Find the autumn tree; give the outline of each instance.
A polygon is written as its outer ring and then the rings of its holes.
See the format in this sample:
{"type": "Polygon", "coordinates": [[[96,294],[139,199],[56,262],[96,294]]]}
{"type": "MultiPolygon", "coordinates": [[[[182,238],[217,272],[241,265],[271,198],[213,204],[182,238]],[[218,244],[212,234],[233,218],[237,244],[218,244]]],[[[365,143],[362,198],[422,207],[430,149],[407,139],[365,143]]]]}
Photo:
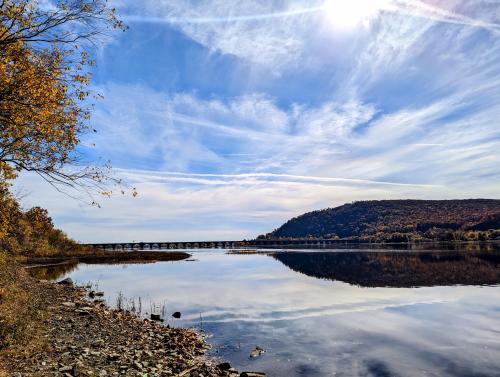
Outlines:
{"type": "Polygon", "coordinates": [[[14,221],[13,217],[17,216],[20,211],[18,203],[9,191],[8,185],[4,182],[0,181],[0,242],[12,233],[14,226],[15,221],[14,221]]]}
{"type": "Polygon", "coordinates": [[[14,179],[20,171],[34,172],[59,189],[64,188],[80,188],[89,193],[93,192],[108,193],[108,183],[118,183],[110,175],[106,164],[99,167],[86,163],[76,149],[83,135],[93,131],[88,123],[91,113],[91,99],[96,97],[89,91],[90,69],[94,63],[90,57],[94,46],[113,29],[125,29],[115,15],[115,10],[109,6],[107,0],[72,0],[40,3],[32,0],[0,0],[0,180],[14,179]]]}

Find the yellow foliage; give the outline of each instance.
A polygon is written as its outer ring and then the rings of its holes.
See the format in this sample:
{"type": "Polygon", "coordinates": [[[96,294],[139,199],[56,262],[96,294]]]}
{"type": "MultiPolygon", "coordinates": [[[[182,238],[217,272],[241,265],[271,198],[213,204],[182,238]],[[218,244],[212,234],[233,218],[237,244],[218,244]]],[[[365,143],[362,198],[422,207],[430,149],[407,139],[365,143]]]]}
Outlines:
{"type": "Polygon", "coordinates": [[[53,223],[46,210],[39,207],[34,207],[27,211],[22,211],[14,197],[9,193],[7,184],[0,182],[0,250],[6,251],[10,254],[21,254],[29,256],[51,255],[52,254],[78,250],[80,247],[77,243],[71,240],[62,232],[54,227],[53,223]]]}
{"type": "Polygon", "coordinates": [[[124,29],[123,25],[115,16],[114,10],[108,6],[107,0],[80,0],[72,2],[56,1],[50,9],[40,6],[35,0],[2,0],[0,4],[0,179],[14,179],[20,170],[34,171],[47,179],[52,183],[73,184],[79,179],[95,180],[94,176],[101,179],[102,175],[89,168],[78,174],[62,169],[67,165],[75,165],[79,158],[74,152],[83,134],[89,130],[86,122],[90,116],[90,106],[87,102],[90,92],[86,89],[90,81],[90,68],[94,63],[86,50],[97,36],[102,35],[107,29],[118,28],[124,29]]]}

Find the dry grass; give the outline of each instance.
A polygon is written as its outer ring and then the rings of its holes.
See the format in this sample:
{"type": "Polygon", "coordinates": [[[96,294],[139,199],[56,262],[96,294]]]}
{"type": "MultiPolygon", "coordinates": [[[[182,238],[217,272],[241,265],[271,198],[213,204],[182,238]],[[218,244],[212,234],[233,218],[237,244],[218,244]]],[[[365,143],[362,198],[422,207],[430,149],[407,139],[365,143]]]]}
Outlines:
{"type": "Polygon", "coordinates": [[[27,273],[10,257],[5,253],[0,253],[0,353],[10,352],[22,349],[26,350],[33,345],[39,331],[36,326],[37,322],[40,318],[42,312],[39,307],[39,301],[29,288],[31,281],[27,273]]]}

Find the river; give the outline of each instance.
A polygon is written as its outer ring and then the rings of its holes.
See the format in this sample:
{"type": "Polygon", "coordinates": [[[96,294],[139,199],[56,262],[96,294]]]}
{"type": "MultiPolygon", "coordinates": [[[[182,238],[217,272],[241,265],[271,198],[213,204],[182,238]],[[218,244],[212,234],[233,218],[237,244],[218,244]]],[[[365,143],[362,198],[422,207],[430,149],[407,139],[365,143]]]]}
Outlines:
{"type": "Polygon", "coordinates": [[[432,254],[416,253],[402,257],[403,253],[360,253],[356,251],[314,251],[273,254],[228,254],[224,249],[193,250],[190,260],[147,264],[79,265],[51,277],[69,277],[81,284],[92,283],[105,293],[105,298],[110,305],[116,305],[118,297],[123,298],[121,305],[138,308],[140,299],[143,315],[152,311],[165,313],[165,325],[194,327],[203,332],[213,347],[211,354],[229,361],[236,369],[262,371],[273,376],[500,376],[500,257],[498,252],[489,252],[471,257],[467,254],[453,253],[432,254]],[[267,352],[257,357],[249,357],[257,345],[267,352]],[[175,311],[183,313],[179,320],[170,316],[175,311]]]}

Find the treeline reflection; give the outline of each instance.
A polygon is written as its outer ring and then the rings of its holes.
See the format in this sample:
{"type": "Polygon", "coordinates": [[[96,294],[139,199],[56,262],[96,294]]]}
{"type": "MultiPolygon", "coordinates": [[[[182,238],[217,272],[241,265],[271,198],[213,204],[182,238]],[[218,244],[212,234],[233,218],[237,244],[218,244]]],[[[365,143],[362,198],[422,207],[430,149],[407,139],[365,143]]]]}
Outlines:
{"type": "Polygon", "coordinates": [[[38,279],[49,280],[54,280],[58,279],[63,276],[72,272],[76,269],[78,265],[78,261],[69,261],[67,262],[53,265],[49,265],[41,266],[31,267],[27,269],[30,275],[38,279]]]}
{"type": "Polygon", "coordinates": [[[276,253],[271,255],[294,271],[317,278],[341,281],[355,285],[366,287],[413,287],[459,285],[495,285],[500,283],[500,252],[451,252],[447,251],[435,252],[302,252],[276,253]]]}

